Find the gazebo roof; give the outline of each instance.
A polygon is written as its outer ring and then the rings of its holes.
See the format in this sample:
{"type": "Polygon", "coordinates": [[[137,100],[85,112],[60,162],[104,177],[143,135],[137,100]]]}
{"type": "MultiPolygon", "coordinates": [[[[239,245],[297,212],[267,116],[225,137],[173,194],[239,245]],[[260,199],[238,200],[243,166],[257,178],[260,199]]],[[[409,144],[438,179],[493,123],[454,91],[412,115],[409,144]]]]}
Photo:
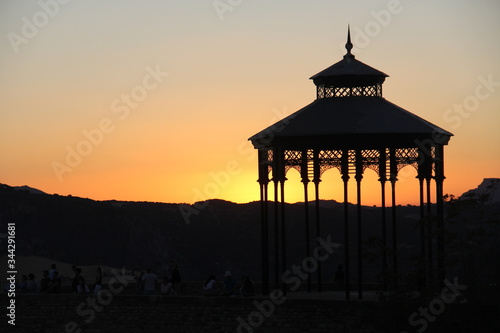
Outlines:
{"type": "Polygon", "coordinates": [[[388,75],[359,61],[351,53],[352,45],[349,31],[346,45],[347,53],[342,60],[311,77],[317,86],[318,98],[310,104],[249,138],[256,148],[268,148],[278,145],[292,149],[298,148],[305,149],[324,147],[328,149],[366,149],[385,147],[406,148],[419,146],[422,142],[446,145],[453,134],[382,98],[382,84],[388,75]]]}
{"type": "Polygon", "coordinates": [[[341,77],[349,76],[364,77],[371,76],[380,83],[384,82],[384,79],[390,76],[358,60],[356,60],[352,54],[347,54],[343,59],[309,78],[314,81],[315,84],[320,84],[324,81],[333,80],[336,76],[338,81],[341,77]],[[347,56],[350,55],[351,57],[347,56]]]}
{"type": "Polygon", "coordinates": [[[332,140],[340,143],[342,141],[340,137],[351,138],[357,137],[366,139],[371,137],[372,144],[377,141],[375,137],[397,144],[399,139],[401,144],[408,144],[404,141],[435,136],[439,136],[443,138],[445,144],[453,134],[394,104],[381,97],[365,96],[354,96],[356,97],[328,98],[319,99],[256,134],[249,139],[256,146],[267,146],[273,141],[292,142],[294,138],[305,143],[307,138],[323,138],[323,142],[332,140]]]}
{"type": "Polygon", "coordinates": [[[388,77],[388,75],[360,61],[355,59],[353,55],[350,55],[353,57],[345,57],[340,61],[314,75],[310,78],[316,82],[316,80],[327,77],[349,75],[366,75],[373,76],[388,77]]]}

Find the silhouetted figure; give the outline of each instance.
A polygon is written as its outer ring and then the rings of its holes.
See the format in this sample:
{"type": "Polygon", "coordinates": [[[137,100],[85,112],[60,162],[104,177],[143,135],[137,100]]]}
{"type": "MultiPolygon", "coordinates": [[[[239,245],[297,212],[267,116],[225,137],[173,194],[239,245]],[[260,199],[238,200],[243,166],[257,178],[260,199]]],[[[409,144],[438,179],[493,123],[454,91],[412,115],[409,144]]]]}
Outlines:
{"type": "Polygon", "coordinates": [[[214,296],[218,296],[220,293],[219,289],[216,286],[216,279],[214,275],[210,275],[205,281],[203,287],[203,296],[209,297],[214,296]]]}
{"type": "Polygon", "coordinates": [[[226,271],[225,274],[225,279],[223,283],[223,289],[221,295],[222,296],[236,297],[236,281],[233,277],[230,271],[226,271]]]}
{"type": "Polygon", "coordinates": [[[152,273],[150,268],[149,267],[146,271],[146,272],[147,273],[142,276],[143,288],[143,293],[146,295],[152,295],[155,293],[157,276],[156,275],[152,273]]]}
{"type": "Polygon", "coordinates": [[[134,275],[136,282],[136,292],[139,294],[143,294],[144,290],[144,283],[142,279],[145,274],[145,272],[141,270],[142,271],[137,272],[135,276],[134,275]]]}
{"type": "Polygon", "coordinates": [[[244,297],[250,297],[255,295],[255,291],[254,286],[251,280],[248,276],[243,276],[242,280],[242,284],[240,290],[241,295],[244,297]]]}
{"type": "Polygon", "coordinates": [[[48,293],[51,280],[49,277],[49,272],[48,270],[44,270],[43,272],[42,270],[42,278],[40,282],[40,288],[39,293],[48,293]]]}
{"type": "Polygon", "coordinates": [[[78,283],[76,289],[77,294],[89,294],[90,292],[90,291],[87,285],[86,285],[84,280],[83,277],[80,277],[78,281],[78,283]]]}
{"type": "Polygon", "coordinates": [[[98,266],[96,272],[96,277],[93,291],[96,296],[100,291],[102,288],[102,282],[103,274],[102,270],[100,266],[98,266]]]}
{"type": "Polygon", "coordinates": [[[27,291],[27,283],[28,279],[27,275],[23,275],[18,285],[18,292],[21,293],[26,293],[27,291]]]}
{"type": "Polygon", "coordinates": [[[72,292],[77,292],[77,287],[79,283],[79,280],[84,278],[81,275],[82,271],[83,270],[75,265],[73,265],[72,268],[74,275],[72,281],[72,292]]]}
{"type": "Polygon", "coordinates": [[[53,280],[54,278],[54,273],[57,272],[58,272],[56,266],[56,264],[51,264],[51,267],[49,271],[48,272],[48,276],[50,280],[53,280]]]}
{"type": "Polygon", "coordinates": [[[169,277],[165,276],[162,281],[160,286],[161,294],[166,295],[176,295],[176,293],[171,282],[168,278],[169,277]]]}
{"type": "Polygon", "coordinates": [[[171,276],[171,282],[173,286],[173,287],[177,294],[180,294],[180,286],[181,282],[180,269],[179,265],[174,261],[176,260],[171,260],[170,266],[169,269],[171,276]]]}
{"type": "Polygon", "coordinates": [[[32,272],[28,275],[28,279],[26,285],[26,292],[29,293],[33,294],[37,294],[39,290],[39,287],[37,281],[35,280],[35,276],[32,272]]]}
{"type": "Polygon", "coordinates": [[[339,263],[338,268],[335,274],[334,281],[337,285],[342,286],[344,285],[344,277],[345,275],[343,270],[343,266],[340,264],[339,263]]]}
{"type": "Polygon", "coordinates": [[[56,294],[60,292],[61,282],[58,271],[55,271],[53,276],[55,277],[50,281],[48,292],[49,293],[54,293],[56,294]]]}

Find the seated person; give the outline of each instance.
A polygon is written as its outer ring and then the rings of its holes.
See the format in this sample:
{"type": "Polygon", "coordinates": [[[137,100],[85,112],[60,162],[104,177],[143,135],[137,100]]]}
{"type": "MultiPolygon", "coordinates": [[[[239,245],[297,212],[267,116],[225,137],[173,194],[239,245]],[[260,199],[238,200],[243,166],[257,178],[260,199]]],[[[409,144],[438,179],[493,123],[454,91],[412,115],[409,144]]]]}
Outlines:
{"type": "Polygon", "coordinates": [[[76,290],[78,294],[89,294],[90,291],[88,287],[85,283],[83,278],[80,278],[78,281],[78,286],[77,284],[76,290]]]}
{"type": "Polygon", "coordinates": [[[217,287],[216,286],[216,280],[214,275],[210,275],[206,280],[203,286],[203,296],[207,296],[208,297],[212,296],[216,296],[220,293],[217,287]]]}
{"type": "Polygon", "coordinates": [[[236,296],[236,281],[232,276],[231,272],[226,270],[225,275],[225,279],[223,283],[223,292],[222,290],[221,296],[225,296],[234,297],[236,296]]]}
{"type": "Polygon", "coordinates": [[[241,295],[244,297],[249,297],[254,296],[255,292],[253,283],[252,282],[248,276],[244,276],[242,280],[242,284],[240,290],[241,295]]]}
{"type": "Polygon", "coordinates": [[[165,276],[162,281],[160,286],[161,290],[161,293],[164,295],[175,295],[177,294],[173,288],[173,286],[167,276],[165,276]]]}

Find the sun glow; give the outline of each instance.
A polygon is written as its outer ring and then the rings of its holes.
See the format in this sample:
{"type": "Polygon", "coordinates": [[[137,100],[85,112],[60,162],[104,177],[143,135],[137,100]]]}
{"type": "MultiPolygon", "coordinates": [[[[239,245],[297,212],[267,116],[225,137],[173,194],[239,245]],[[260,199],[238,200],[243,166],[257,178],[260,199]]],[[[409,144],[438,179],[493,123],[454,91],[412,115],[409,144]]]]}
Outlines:
{"type": "MultiPolygon", "coordinates": [[[[498,177],[499,152],[500,94],[500,47],[498,42],[500,4],[495,2],[459,3],[449,0],[431,4],[415,2],[402,4],[401,9],[386,26],[379,25],[378,33],[366,30],[374,19],[369,13],[388,7],[384,2],[322,2],[313,7],[305,3],[276,1],[263,7],[261,2],[248,2],[227,13],[223,21],[211,6],[197,2],[150,2],[147,6],[114,0],[104,3],[94,1],[72,2],[60,7],[58,13],[29,37],[23,36],[23,17],[30,19],[41,9],[36,3],[6,2],[0,5],[0,28],[5,36],[14,33],[27,40],[13,48],[10,38],[0,40],[0,61],[2,72],[0,80],[0,182],[10,185],[28,185],[50,193],[100,199],[188,203],[215,198],[238,202],[258,201],[257,153],[246,139],[252,135],[315,100],[315,88],[309,77],[342,58],[347,16],[352,28],[355,58],[390,75],[384,84],[384,98],[453,133],[449,146],[445,146],[445,192],[457,195],[477,186],[483,178],[498,177]],[[59,177],[53,162],[59,163],[59,177]],[[415,22],[426,22],[416,29],[415,22]]],[[[398,204],[418,204],[418,181],[413,167],[404,167],[399,173],[396,187],[398,204]]],[[[343,184],[337,169],[324,172],[320,188],[320,199],[343,201],[343,184]]],[[[380,182],[373,170],[366,170],[362,183],[362,205],[380,205],[380,182]]],[[[289,170],[286,186],[286,202],[304,201],[304,187],[296,170],[289,170]]],[[[349,202],[356,202],[356,182],[349,180],[349,202]]],[[[313,185],[309,184],[309,201],[315,197],[313,185]]],[[[270,183],[270,199],[274,189],[270,183]]]]}

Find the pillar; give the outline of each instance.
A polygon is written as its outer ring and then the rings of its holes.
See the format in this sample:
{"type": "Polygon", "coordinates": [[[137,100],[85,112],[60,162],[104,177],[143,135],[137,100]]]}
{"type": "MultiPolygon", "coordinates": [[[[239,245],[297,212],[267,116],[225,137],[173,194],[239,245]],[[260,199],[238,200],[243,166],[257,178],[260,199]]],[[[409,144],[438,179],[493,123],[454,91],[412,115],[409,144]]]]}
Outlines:
{"type": "Polygon", "coordinates": [[[397,229],[396,206],[396,192],[397,170],[397,162],[395,153],[396,153],[395,149],[391,147],[390,152],[390,174],[391,190],[392,212],[392,238],[393,264],[394,290],[397,291],[398,287],[398,268],[397,233],[397,229]]]}
{"type": "Polygon", "coordinates": [[[432,269],[432,258],[429,260],[429,254],[432,254],[432,238],[430,232],[428,231],[431,225],[430,216],[430,194],[429,190],[430,186],[430,181],[432,174],[432,157],[430,154],[430,147],[426,146],[418,149],[418,173],[417,177],[419,181],[420,220],[420,242],[422,262],[421,273],[422,287],[426,287],[430,286],[431,280],[429,279],[432,269]],[[426,202],[426,191],[427,193],[427,205],[426,202]],[[427,213],[426,210],[426,205],[428,206],[427,213]]]}
{"type": "MultiPolygon", "coordinates": [[[[282,268],[282,273],[284,273],[286,269],[286,253],[285,220],[285,188],[284,190],[285,182],[286,178],[281,181],[280,180],[281,204],[280,202],[281,208],[281,254],[282,258],[281,262],[282,268]]],[[[285,296],[286,296],[287,292],[287,287],[285,282],[283,280],[282,287],[282,291],[285,296]]]]}
{"type": "MultiPolygon", "coordinates": [[[[283,274],[286,270],[286,251],[285,212],[285,183],[286,179],[285,172],[285,155],[284,150],[278,147],[276,150],[277,154],[277,173],[280,186],[280,225],[281,233],[280,231],[281,255],[281,273],[283,274]]],[[[287,293],[287,288],[286,284],[282,279],[282,290],[284,295],[288,294],[287,293]]]]}
{"type": "Polygon", "coordinates": [[[280,283],[280,267],[279,263],[280,259],[279,254],[280,254],[279,245],[280,245],[279,238],[279,184],[278,177],[275,173],[273,168],[273,172],[274,194],[274,232],[275,244],[274,248],[275,274],[275,279],[274,288],[278,290],[280,283]]]}
{"type": "Polygon", "coordinates": [[[387,275],[387,244],[386,221],[386,215],[385,186],[387,179],[387,174],[386,165],[387,167],[386,148],[379,150],[379,179],[381,186],[381,214],[382,248],[382,260],[383,290],[386,291],[388,290],[387,275]]]}
{"type": "MultiPolygon", "coordinates": [[[[427,279],[429,286],[433,285],[434,274],[433,255],[433,220],[432,213],[431,190],[431,174],[427,174],[425,179],[426,183],[426,199],[427,215],[426,219],[427,225],[427,265],[428,275],[427,279]]],[[[431,164],[432,168],[432,162],[431,164]]]]}
{"type": "Polygon", "coordinates": [[[437,271],[438,287],[441,287],[444,283],[445,277],[445,264],[444,225],[444,211],[443,188],[443,183],[445,178],[444,173],[444,148],[441,144],[436,147],[436,155],[435,166],[436,174],[435,178],[436,186],[436,230],[437,252],[437,271]]]}
{"type": "MultiPolygon", "coordinates": [[[[305,234],[306,242],[305,240],[306,248],[305,254],[307,258],[311,257],[310,246],[310,225],[309,220],[308,187],[309,180],[308,173],[308,161],[307,150],[303,150],[302,153],[301,174],[302,178],[302,182],[304,186],[304,208],[305,234]]],[[[311,272],[306,272],[308,277],[307,280],[307,291],[309,294],[312,290],[311,272]]]]}
{"type": "MultiPolygon", "coordinates": [[[[320,213],[319,184],[321,181],[320,177],[321,173],[320,167],[319,152],[318,150],[314,150],[313,154],[313,166],[314,176],[313,180],[315,189],[315,209],[316,231],[316,241],[317,239],[316,246],[321,249],[320,245],[319,240],[321,238],[320,223],[320,213]]],[[[322,292],[322,268],[321,264],[322,264],[321,260],[318,260],[317,279],[317,284],[318,292],[322,292]]]]}
{"type": "Polygon", "coordinates": [[[362,150],[356,150],[356,157],[355,166],[356,172],[355,176],[357,189],[357,254],[358,276],[358,299],[361,300],[363,299],[363,280],[362,243],[362,227],[361,204],[361,183],[363,176],[363,165],[362,150]]]}
{"type": "Polygon", "coordinates": [[[268,177],[268,154],[267,150],[259,150],[258,156],[259,172],[260,198],[261,218],[261,254],[262,276],[262,291],[263,295],[269,295],[269,260],[268,237],[268,226],[267,203],[267,189],[269,180],[268,177]]]}
{"type": "Polygon", "coordinates": [[[349,171],[348,150],[343,150],[341,161],[341,168],[342,178],[344,185],[344,233],[345,255],[344,261],[345,271],[345,294],[346,300],[350,300],[350,287],[349,248],[349,217],[348,210],[349,206],[348,199],[348,191],[349,171]]]}

